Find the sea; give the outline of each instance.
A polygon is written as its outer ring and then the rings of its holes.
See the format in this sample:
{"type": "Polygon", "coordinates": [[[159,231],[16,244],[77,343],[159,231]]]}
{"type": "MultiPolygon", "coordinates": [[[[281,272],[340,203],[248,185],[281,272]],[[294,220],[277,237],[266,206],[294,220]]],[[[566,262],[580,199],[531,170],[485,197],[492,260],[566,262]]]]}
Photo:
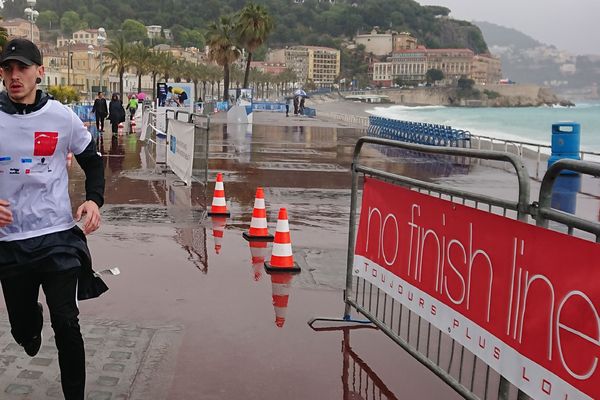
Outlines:
{"type": "Polygon", "coordinates": [[[580,132],[581,150],[600,153],[600,102],[595,103],[579,103],[574,107],[535,107],[513,108],[476,108],[433,106],[413,107],[401,106],[375,107],[367,111],[374,115],[395,119],[444,125],[448,125],[456,129],[469,130],[473,135],[486,136],[502,139],[530,142],[551,145],[552,124],[564,122],[576,122],[580,124],[580,132]]]}

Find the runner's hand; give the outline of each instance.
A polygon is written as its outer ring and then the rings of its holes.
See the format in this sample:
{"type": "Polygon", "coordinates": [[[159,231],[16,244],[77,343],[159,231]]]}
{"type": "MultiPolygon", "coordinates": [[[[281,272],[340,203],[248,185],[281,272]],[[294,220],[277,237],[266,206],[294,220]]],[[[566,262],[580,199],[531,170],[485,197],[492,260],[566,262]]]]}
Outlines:
{"type": "Polygon", "coordinates": [[[83,226],[83,231],[86,235],[91,233],[98,229],[101,221],[99,207],[94,201],[88,200],[81,204],[77,210],[76,215],[76,220],[79,222],[84,214],[87,215],[85,222],[83,226]]]}
{"type": "Polygon", "coordinates": [[[0,227],[3,227],[9,225],[13,223],[13,219],[12,212],[9,207],[10,203],[6,200],[0,199],[0,227]]]}

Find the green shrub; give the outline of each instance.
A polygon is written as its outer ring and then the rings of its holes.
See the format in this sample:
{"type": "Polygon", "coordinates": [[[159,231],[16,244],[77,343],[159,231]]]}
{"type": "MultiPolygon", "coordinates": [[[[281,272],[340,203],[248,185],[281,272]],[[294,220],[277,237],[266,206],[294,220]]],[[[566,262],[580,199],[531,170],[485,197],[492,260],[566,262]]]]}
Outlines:
{"type": "Polygon", "coordinates": [[[66,104],[75,102],[79,101],[79,96],[76,89],[70,86],[65,86],[59,85],[57,86],[50,86],[48,89],[48,93],[52,95],[56,100],[62,102],[60,103],[66,104]]]}

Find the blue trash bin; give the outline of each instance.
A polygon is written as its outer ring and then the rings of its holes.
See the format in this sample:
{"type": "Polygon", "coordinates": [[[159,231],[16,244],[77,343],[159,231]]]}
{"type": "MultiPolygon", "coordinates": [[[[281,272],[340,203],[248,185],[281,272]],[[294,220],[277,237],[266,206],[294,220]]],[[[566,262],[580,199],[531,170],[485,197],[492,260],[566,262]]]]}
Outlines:
{"type": "MultiPolygon", "coordinates": [[[[565,158],[579,160],[580,158],[580,140],[581,128],[579,123],[573,122],[561,122],[552,124],[551,151],[551,155],[548,161],[548,168],[557,161],[565,158]]],[[[573,174],[573,171],[564,170],[561,174],[573,174]]]]}
{"type": "Polygon", "coordinates": [[[558,176],[553,186],[551,201],[551,207],[571,214],[576,214],[577,194],[581,188],[581,177],[578,173],[574,175],[558,176]]]}

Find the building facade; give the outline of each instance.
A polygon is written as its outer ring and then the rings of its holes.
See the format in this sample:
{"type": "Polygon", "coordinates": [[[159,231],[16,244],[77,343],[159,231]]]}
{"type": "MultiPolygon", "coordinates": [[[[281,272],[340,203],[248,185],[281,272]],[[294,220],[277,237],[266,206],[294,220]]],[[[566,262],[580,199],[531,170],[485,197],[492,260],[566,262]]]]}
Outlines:
{"type": "Polygon", "coordinates": [[[462,77],[466,77],[475,80],[477,84],[497,83],[501,77],[501,64],[498,58],[487,55],[475,55],[471,49],[428,49],[423,46],[418,46],[416,40],[409,33],[401,33],[394,38],[394,50],[385,62],[374,62],[372,66],[372,76],[373,84],[384,87],[389,87],[400,81],[413,84],[425,82],[427,71],[433,69],[442,70],[446,82],[456,81],[462,77]]]}
{"type": "Polygon", "coordinates": [[[376,29],[373,29],[370,33],[366,34],[359,34],[354,38],[354,42],[358,45],[365,45],[365,51],[373,54],[377,56],[382,56],[389,55],[393,49],[393,45],[394,33],[390,31],[385,33],[378,33],[376,29]]]}
{"type": "Polygon", "coordinates": [[[31,40],[36,43],[40,44],[40,33],[38,28],[36,24],[32,24],[30,21],[20,18],[13,19],[4,21],[3,20],[0,24],[2,27],[6,28],[8,37],[11,38],[26,38],[31,40]]]}
{"type": "Polygon", "coordinates": [[[493,84],[497,83],[502,79],[501,62],[499,58],[488,55],[475,55],[473,61],[471,77],[476,83],[481,85],[488,84],[493,84]]]}
{"type": "Polygon", "coordinates": [[[341,63],[340,51],[332,48],[311,46],[307,46],[308,54],[308,80],[312,82],[316,87],[331,87],[335,82],[340,73],[341,63]]]}

